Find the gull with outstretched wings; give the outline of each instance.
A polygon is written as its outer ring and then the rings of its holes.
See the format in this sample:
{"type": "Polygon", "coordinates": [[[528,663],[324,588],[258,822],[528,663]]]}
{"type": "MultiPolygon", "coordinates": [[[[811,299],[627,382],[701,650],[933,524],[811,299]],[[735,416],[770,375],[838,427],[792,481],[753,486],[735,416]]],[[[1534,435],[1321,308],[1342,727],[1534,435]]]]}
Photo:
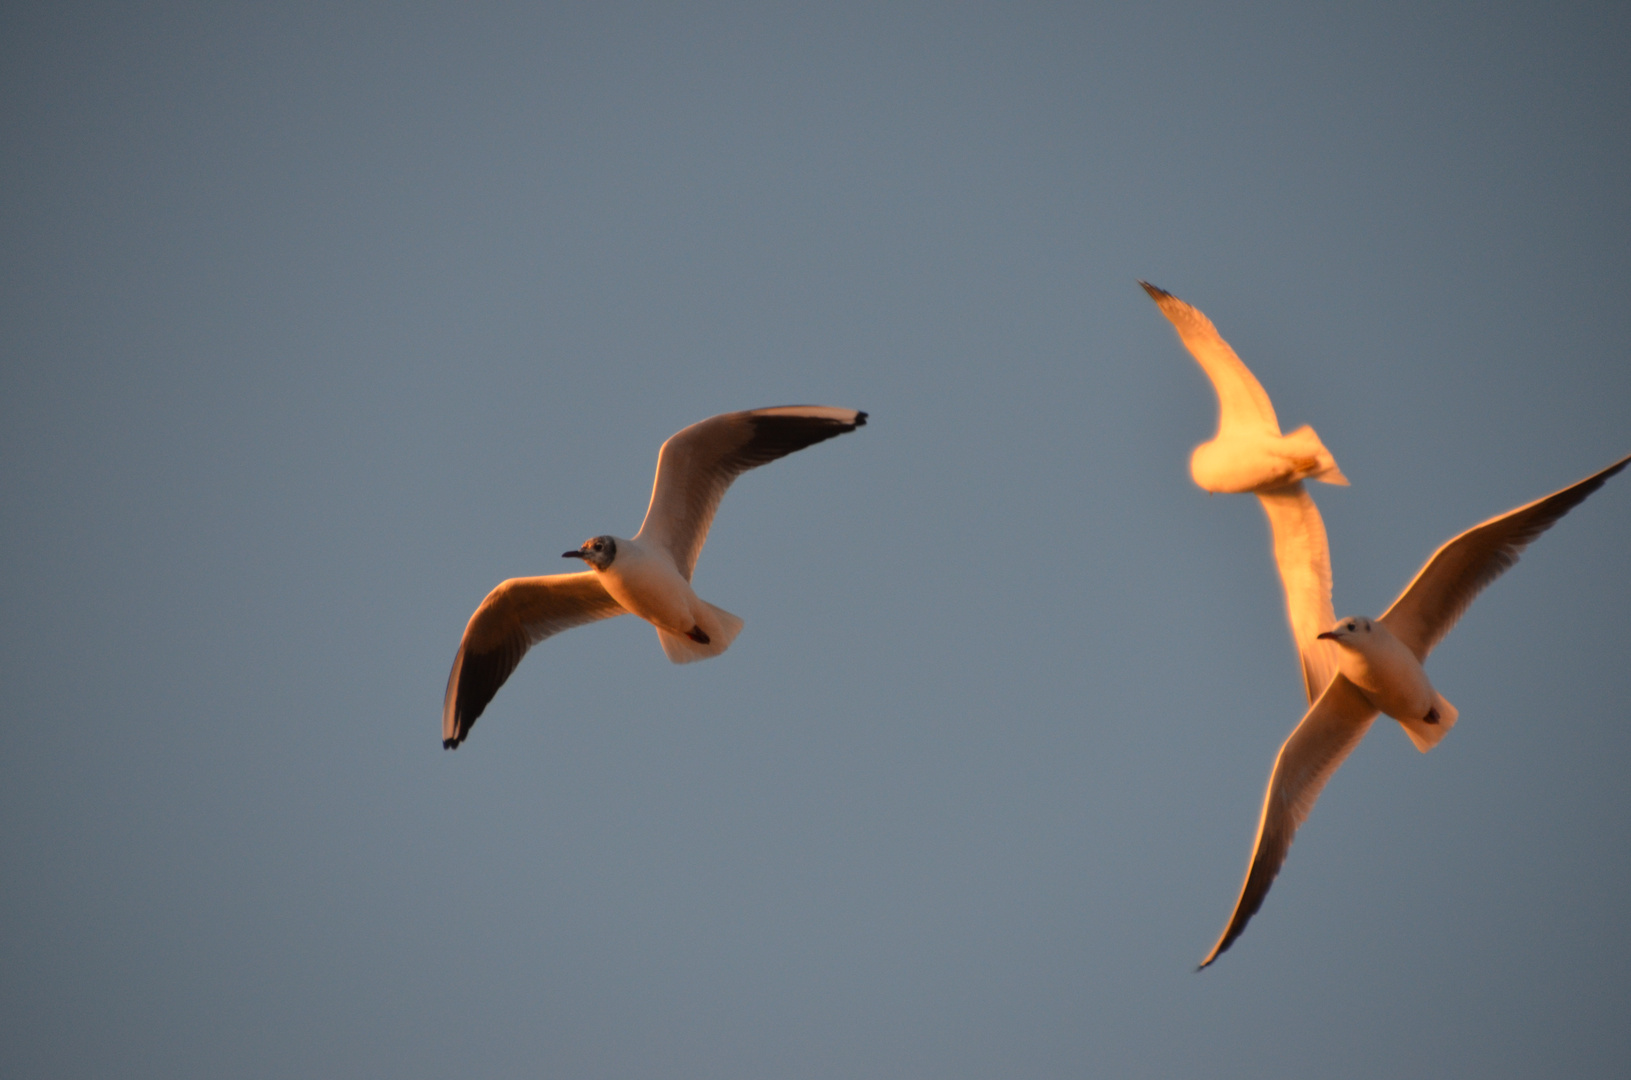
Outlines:
{"type": "Polygon", "coordinates": [[[627,612],[643,617],[656,628],[663,651],[673,663],[687,663],[725,652],[742,627],[742,619],[698,598],[689,581],[719,502],[734,479],[743,472],[865,425],[866,412],[822,406],[785,406],[722,414],[692,425],[670,437],[661,447],[650,503],[640,531],[631,539],[597,535],[561,557],[581,559],[589,569],[575,573],[506,580],[490,592],[469,620],[455,658],[443,701],[443,746],[455,749],[530,647],[563,630],[627,612]]]}
{"type": "Polygon", "coordinates": [[[1199,967],[1205,968],[1234,942],[1260,907],[1285,858],[1296,831],[1305,820],[1327,781],[1366,733],[1379,712],[1399,721],[1417,748],[1424,752],[1436,745],[1456,722],[1457,710],[1433,687],[1422,666],[1429,654],[1481,591],[1516,562],[1525,547],[1630,463],[1630,455],[1569,487],[1471,528],[1441,546],[1380,619],[1350,617],[1339,620],[1319,636],[1337,644],[1339,671],[1285,742],[1276,759],[1266,791],[1249,869],[1227,928],[1199,967]]]}

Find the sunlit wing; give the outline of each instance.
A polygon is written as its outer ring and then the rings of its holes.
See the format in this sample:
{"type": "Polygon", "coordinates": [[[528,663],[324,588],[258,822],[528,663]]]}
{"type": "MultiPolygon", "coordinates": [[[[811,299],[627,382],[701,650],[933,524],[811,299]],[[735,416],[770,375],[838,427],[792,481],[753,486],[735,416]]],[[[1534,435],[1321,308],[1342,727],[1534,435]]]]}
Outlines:
{"type": "Polygon", "coordinates": [[[1529,544],[1631,462],[1631,455],[1571,486],[1471,528],[1441,546],[1381,618],[1381,622],[1423,661],[1458,620],[1478,593],[1518,561],[1519,556],[1529,544]]]}
{"type": "Polygon", "coordinates": [[[471,727],[530,647],[566,629],[624,613],[624,609],[606,592],[594,570],[570,574],[510,579],[493,589],[478,607],[468,623],[453,664],[444,698],[443,747],[454,749],[467,737],[471,727]]]}
{"type": "Polygon", "coordinates": [[[1279,436],[1280,428],[1270,399],[1258,381],[1203,313],[1168,292],[1141,280],[1141,285],[1176,329],[1182,342],[1212,381],[1220,403],[1219,436],[1244,432],[1265,432],[1279,436]]]}
{"type": "Polygon", "coordinates": [[[864,425],[868,414],[853,410],[819,406],[787,406],[721,414],[692,425],[670,437],[662,446],[647,514],[636,539],[668,549],[682,575],[689,580],[722,496],[738,474],[864,425]]]}
{"type": "Polygon", "coordinates": [[[1276,759],[1265,796],[1251,861],[1240,895],[1226,930],[1199,967],[1203,970],[1229,948],[1261,906],[1286,857],[1296,831],[1306,819],[1327,781],[1366,733],[1378,713],[1356,687],[1343,676],[1337,674],[1283,745],[1276,759]]]}
{"type": "Polygon", "coordinates": [[[1337,653],[1334,644],[1316,639],[1318,634],[1331,628],[1335,620],[1331,598],[1332,582],[1327,538],[1322,519],[1310,493],[1301,481],[1258,494],[1272,531],[1275,560],[1284,591],[1289,625],[1299,655],[1308,702],[1315,702],[1337,671],[1337,653]]]}

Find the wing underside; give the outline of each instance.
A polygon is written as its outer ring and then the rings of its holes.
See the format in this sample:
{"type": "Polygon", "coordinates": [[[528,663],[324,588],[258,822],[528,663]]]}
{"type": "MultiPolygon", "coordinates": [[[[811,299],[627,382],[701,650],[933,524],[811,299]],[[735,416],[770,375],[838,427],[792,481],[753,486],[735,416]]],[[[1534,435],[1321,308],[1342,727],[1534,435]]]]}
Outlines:
{"type": "Polygon", "coordinates": [[[719,503],[728,487],[740,473],[865,425],[867,413],[824,406],[785,406],[718,415],[681,430],[662,445],[647,514],[636,538],[669,550],[681,574],[689,581],[719,503]]]}
{"type": "Polygon", "coordinates": [[[1379,620],[1423,661],[1483,589],[1516,563],[1527,546],[1631,462],[1630,455],[1566,488],[1472,527],[1441,546],[1379,620]]]}
{"type": "Polygon", "coordinates": [[[1212,382],[1219,401],[1219,436],[1265,432],[1278,437],[1280,430],[1271,400],[1257,379],[1202,312],[1162,289],[1141,281],[1141,285],[1176,329],[1182,342],[1212,382]]]}
{"type": "Polygon", "coordinates": [[[1339,673],[1284,743],[1276,758],[1263,803],[1249,867],[1237,903],[1225,931],[1199,967],[1208,967],[1238,938],[1262,904],[1285,859],[1298,827],[1305,821],[1328,780],[1363,737],[1378,713],[1352,683],[1339,673]]]}
{"type": "Polygon", "coordinates": [[[443,746],[454,749],[468,736],[470,729],[530,647],[563,630],[624,613],[624,609],[606,592],[594,570],[570,574],[511,579],[494,588],[478,607],[468,623],[453,664],[444,697],[443,720],[443,746]]]}

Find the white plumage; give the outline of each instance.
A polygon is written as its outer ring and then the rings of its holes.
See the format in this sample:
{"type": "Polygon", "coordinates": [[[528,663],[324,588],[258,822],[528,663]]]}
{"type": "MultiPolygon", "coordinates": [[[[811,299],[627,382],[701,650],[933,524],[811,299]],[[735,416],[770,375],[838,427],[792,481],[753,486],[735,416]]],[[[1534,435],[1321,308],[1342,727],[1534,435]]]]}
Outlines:
{"type": "Polygon", "coordinates": [[[630,611],[656,626],[664,653],[677,664],[722,654],[742,628],[743,620],[698,598],[689,581],[721,498],[734,479],[744,471],[864,425],[867,413],[823,406],[784,406],[717,415],[670,436],[661,448],[650,502],[642,527],[632,540],[598,535],[563,556],[582,559],[591,569],[583,572],[506,580],[485,597],[467,624],[448,680],[443,709],[443,745],[455,749],[530,647],[565,629],[630,611]]]}
{"type": "Polygon", "coordinates": [[[1227,928],[1200,966],[1207,967],[1241,934],[1262,903],[1285,858],[1296,831],[1306,819],[1326,782],[1366,733],[1379,712],[1396,718],[1419,750],[1425,752],[1437,744],[1457,721],[1457,710],[1433,688],[1422,665],[1434,647],[1454,625],[1478,593],[1517,561],[1526,546],[1631,462],[1629,456],[1575,484],[1471,528],[1441,546],[1379,620],[1351,616],[1336,622],[1320,636],[1337,643],[1339,671],[1279,750],[1267,788],[1246,879],[1227,928]]]}

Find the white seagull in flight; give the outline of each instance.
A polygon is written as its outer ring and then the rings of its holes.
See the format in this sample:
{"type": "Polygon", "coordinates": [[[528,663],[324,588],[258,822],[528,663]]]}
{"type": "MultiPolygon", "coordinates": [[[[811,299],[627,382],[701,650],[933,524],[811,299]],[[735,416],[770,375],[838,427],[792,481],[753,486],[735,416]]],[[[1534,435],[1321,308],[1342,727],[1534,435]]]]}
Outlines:
{"type": "Polygon", "coordinates": [[[1214,438],[1196,447],[1191,456],[1191,475],[1197,485],[1211,493],[1256,493],[1269,521],[1293,639],[1298,650],[1308,701],[1315,701],[1336,672],[1336,650],[1317,639],[1335,620],[1331,599],[1332,579],[1323,520],[1301,481],[1306,478],[1347,486],[1348,482],[1310,425],[1282,436],[1274,408],[1262,386],[1202,312],[1156,286],[1140,281],[1213,383],[1219,402],[1218,430],[1214,438]]]}
{"type": "Polygon", "coordinates": [[[1381,618],[1344,617],[1319,636],[1337,643],[1339,672],[1281,747],[1269,780],[1248,872],[1229,925],[1199,968],[1205,968],[1233,943],[1260,907],[1285,858],[1295,832],[1306,819],[1326,782],[1365,734],[1380,711],[1398,720],[1419,750],[1426,752],[1440,741],[1457,720],[1457,710],[1433,688],[1422,666],[1434,646],[1448,633],[1477,594],[1516,562],[1526,546],[1630,463],[1631,455],[1571,486],[1471,528],[1440,547],[1381,618]]]}
{"type": "Polygon", "coordinates": [[[590,569],[577,573],[510,579],[491,590],[468,622],[450,673],[443,705],[443,746],[455,749],[530,647],[563,630],[630,611],[654,625],[663,649],[673,663],[687,663],[725,652],[744,624],[740,618],[698,598],[689,581],[720,500],[733,480],[743,472],[864,425],[867,413],[824,406],[786,406],[720,414],[685,428],[668,439],[660,449],[651,500],[641,529],[631,540],[601,534],[562,556],[584,560],[590,569]]]}

